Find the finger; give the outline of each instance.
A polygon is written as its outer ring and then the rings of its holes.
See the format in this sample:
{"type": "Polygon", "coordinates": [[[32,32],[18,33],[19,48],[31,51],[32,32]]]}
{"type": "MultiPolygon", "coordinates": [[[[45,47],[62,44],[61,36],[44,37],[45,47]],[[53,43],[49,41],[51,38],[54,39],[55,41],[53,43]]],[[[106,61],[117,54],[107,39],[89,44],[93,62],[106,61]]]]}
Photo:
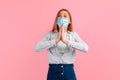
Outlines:
{"type": "Polygon", "coordinates": [[[62,24],[62,29],[64,26],[64,24],[62,24]]]}
{"type": "Polygon", "coordinates": [[[64,33],[64,26],[62,26],[62,30],[64,33]]]}
{"type": "Polygon", "coordinates": [[[62,26],[58,29],[61,31],[62,31],[62,26]]]}
{"type": "Polygon", "coordinates": [[[61,27],[63,28],[64,27],[64,23],[63,22],[61,27]]]}
{"type": "Polygon", "coordinates": [[[60,28],[62,29],[64,25],[63,26],[63,22],[60,28]]]}

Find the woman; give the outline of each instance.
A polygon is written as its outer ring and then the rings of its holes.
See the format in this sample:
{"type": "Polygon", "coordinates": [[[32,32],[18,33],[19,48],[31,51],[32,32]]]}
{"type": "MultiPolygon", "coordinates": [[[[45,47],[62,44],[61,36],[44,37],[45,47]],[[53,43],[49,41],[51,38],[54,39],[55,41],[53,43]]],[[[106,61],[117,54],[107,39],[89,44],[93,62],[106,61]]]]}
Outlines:
{"type": "Polygon", "coordinates": [[[35,51],[38,52],[46,49],[48,50],[48,54],[49,68],[47,76],[47,80],[77,80],[76,75],[74,70],[74,66],[75,56],[76,55],[75,50],[80,50],[78,51],[85,52],[85,54],[88,50],[88,46],[86,42],[82,40],[78,34],[76,33],[78,32],[73,32],[72,19],[70,12],[66,9],[62,9],[58,11],[54,24],[53,28],[52,30],[47,32],[43,38],[43,39],[37,42],[35,46],[35,51]]]}

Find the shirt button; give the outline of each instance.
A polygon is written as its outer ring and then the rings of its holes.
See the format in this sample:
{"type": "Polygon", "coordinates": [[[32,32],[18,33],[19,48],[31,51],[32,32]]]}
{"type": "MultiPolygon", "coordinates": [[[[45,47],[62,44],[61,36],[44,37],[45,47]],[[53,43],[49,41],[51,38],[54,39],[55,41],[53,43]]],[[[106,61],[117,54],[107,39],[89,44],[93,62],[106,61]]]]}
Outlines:
{"type": "Polygon", "coordinates": [[[63,68],[63,65],[60,67],[63,68]]]}
{"type": "Polygon", "coordinates": [[[63,73],[60,74],[63,75],[63,73]]]}

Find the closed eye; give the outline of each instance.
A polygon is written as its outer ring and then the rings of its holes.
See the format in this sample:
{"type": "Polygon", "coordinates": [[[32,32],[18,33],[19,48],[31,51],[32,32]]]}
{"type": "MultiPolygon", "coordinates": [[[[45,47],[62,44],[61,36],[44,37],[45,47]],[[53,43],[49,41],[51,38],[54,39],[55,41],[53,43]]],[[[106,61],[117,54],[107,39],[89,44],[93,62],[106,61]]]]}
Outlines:
{"type": "Polygon", "coordinates": [[[68,17],[66,15],[63,17],[68,17]]]}

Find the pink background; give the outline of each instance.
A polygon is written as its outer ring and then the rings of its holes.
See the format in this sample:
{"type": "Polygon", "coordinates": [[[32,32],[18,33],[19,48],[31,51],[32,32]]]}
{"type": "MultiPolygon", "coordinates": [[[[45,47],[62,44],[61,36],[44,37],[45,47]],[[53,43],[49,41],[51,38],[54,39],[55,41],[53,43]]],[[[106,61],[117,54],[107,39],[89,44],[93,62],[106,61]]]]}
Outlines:
{"type": "Polygon", "coordinates": [[[35,43],[41,39],[47,31],[51,30],[57,11],[62,8],[66,8],[71,12],[73,20],[74,30],[74,31],[78,32],[82,39],[88,43],[89,47],[89,51],[85,54],[79,51],[78,50],[76,54],[77,54],[75,62],[75,68],[77,79],[78,80],[120,80],[120,35],[119,37],[120,31],[120,9],[119,0],[0,0],[0,80],[46,80],[48,68],[47,51],[47,50],[42,51],[44,52],[34,52],[34,47],[35,43]]]}

